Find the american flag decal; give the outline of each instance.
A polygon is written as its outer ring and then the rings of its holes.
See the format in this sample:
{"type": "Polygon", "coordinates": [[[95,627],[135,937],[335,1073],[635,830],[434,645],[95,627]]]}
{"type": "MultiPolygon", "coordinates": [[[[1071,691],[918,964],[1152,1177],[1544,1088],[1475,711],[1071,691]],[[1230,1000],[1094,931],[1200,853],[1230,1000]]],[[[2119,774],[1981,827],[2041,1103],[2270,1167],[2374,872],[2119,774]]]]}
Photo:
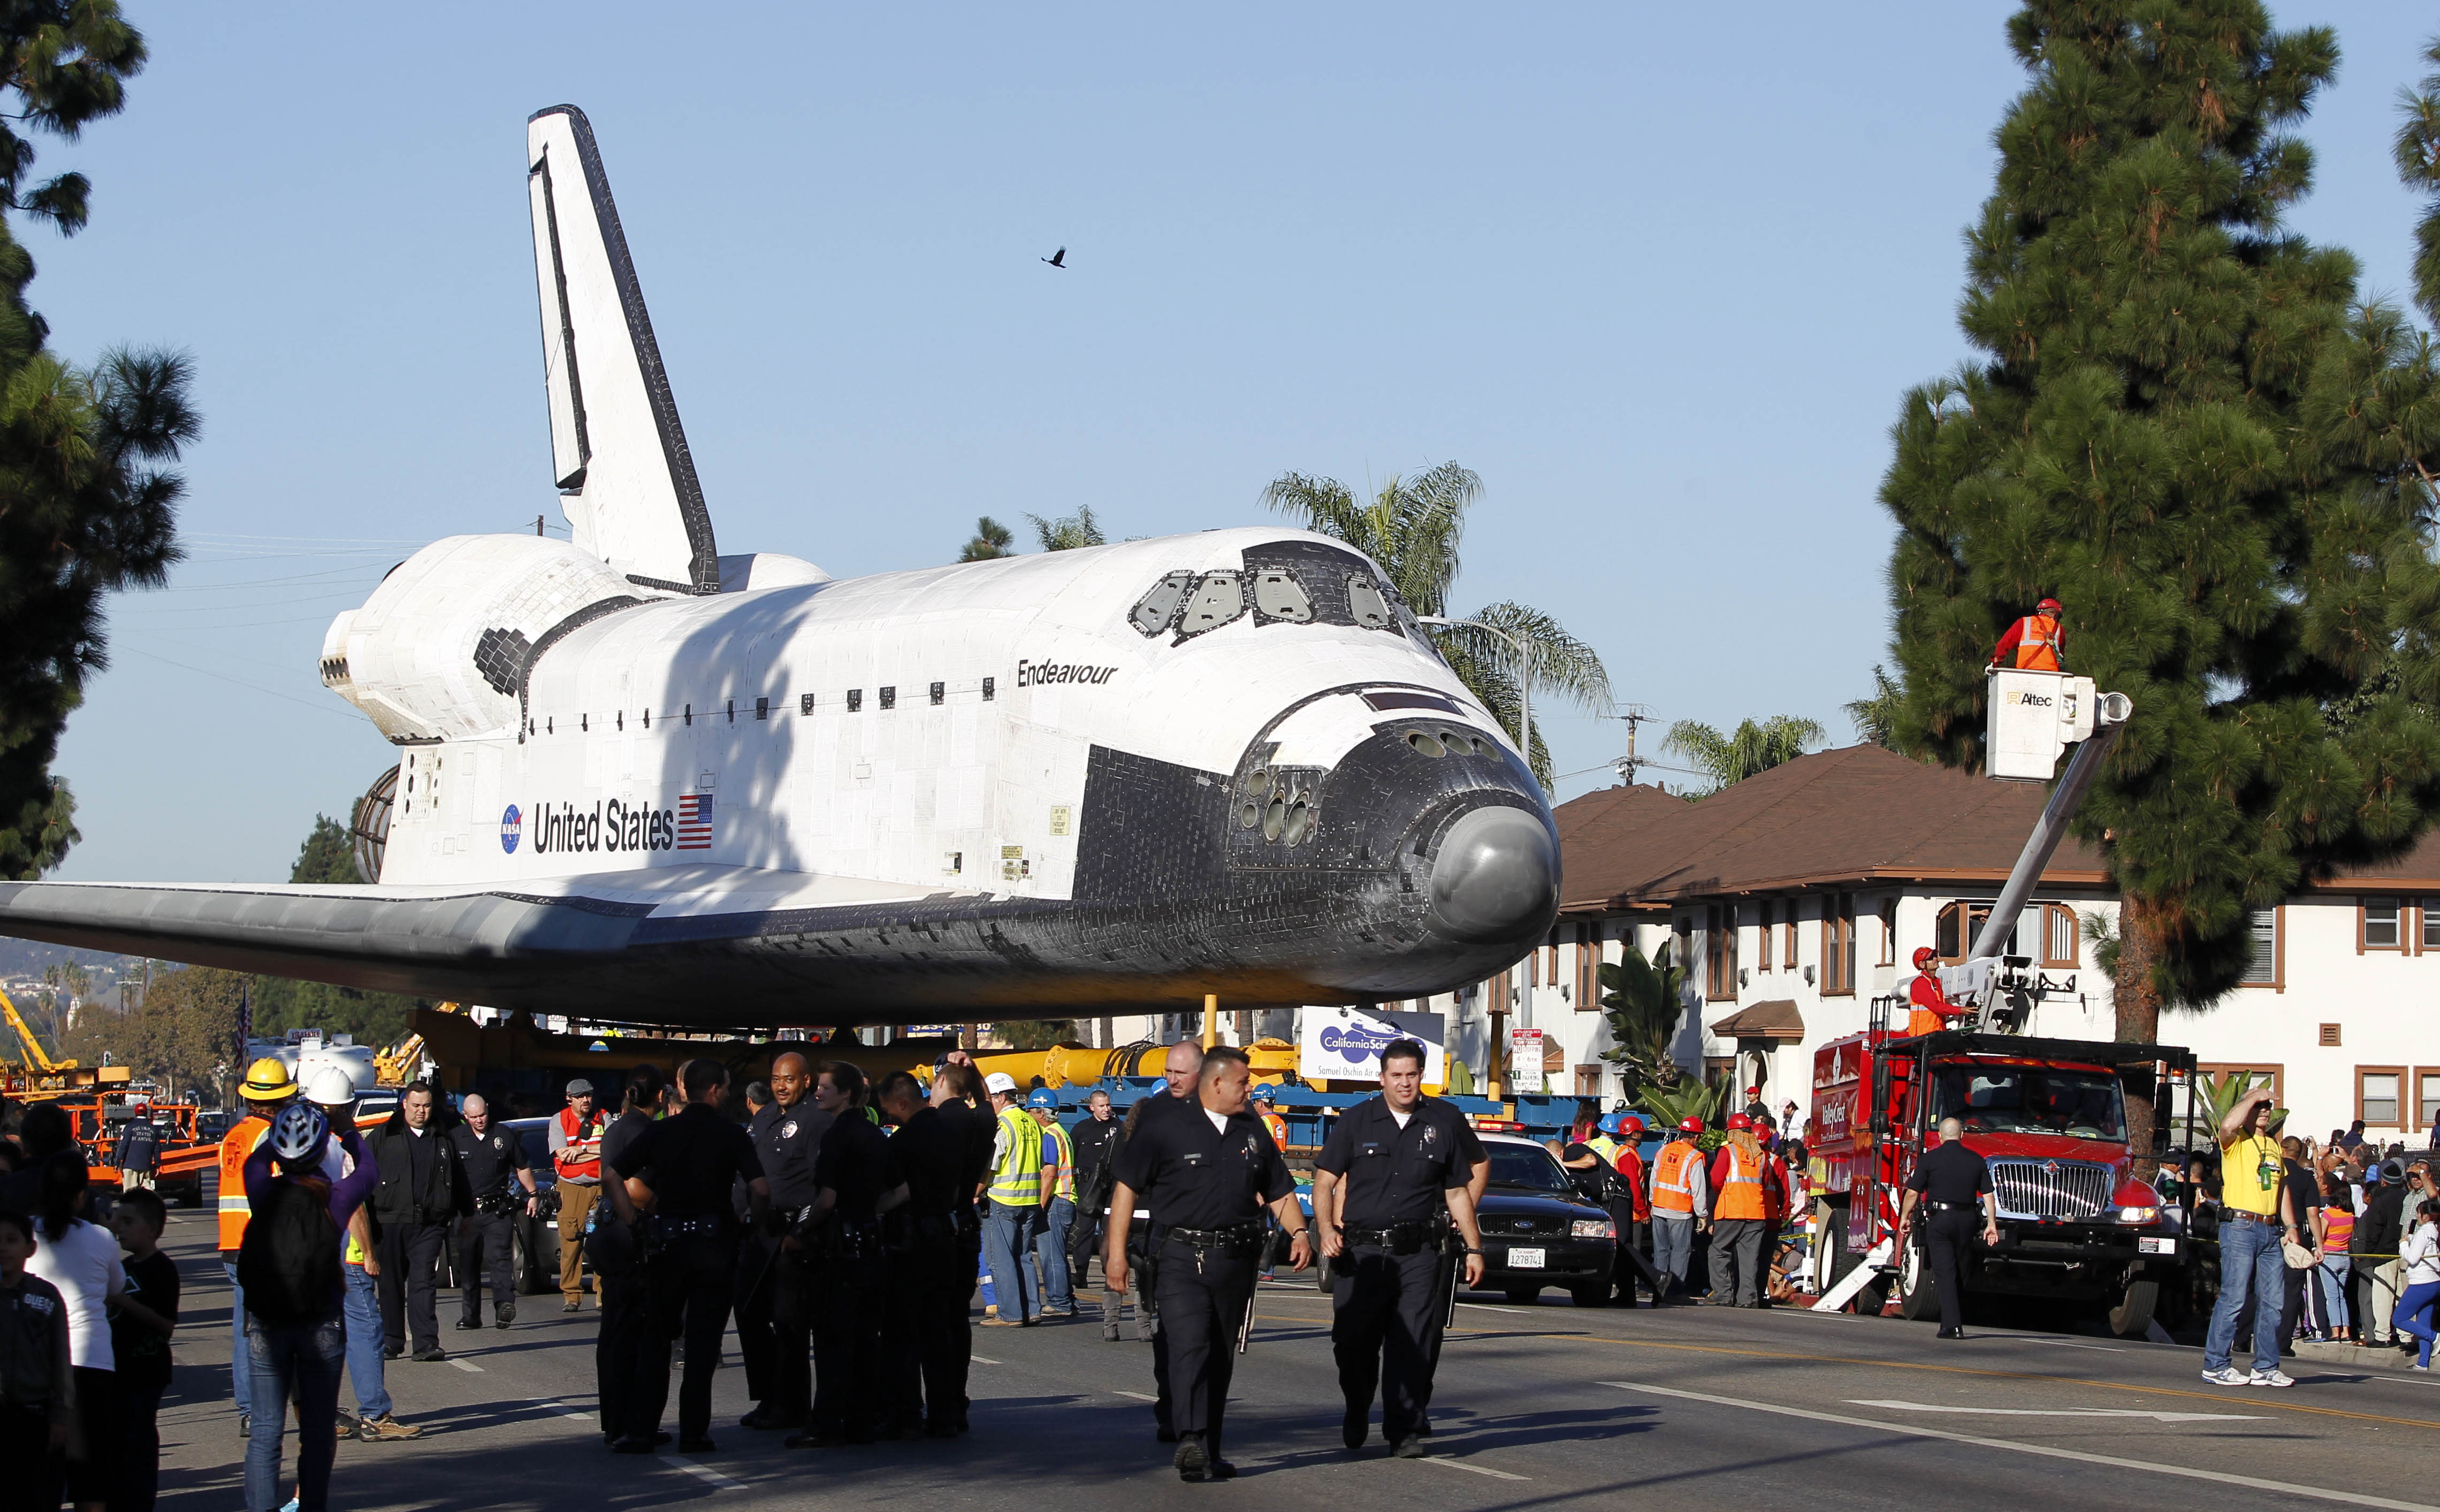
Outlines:
{"type": "Polygon", "coordinates": [[[711,848],[713,795],[709,793],[681,795],[678,801],[675,850],[707,850],[711,848]]]}

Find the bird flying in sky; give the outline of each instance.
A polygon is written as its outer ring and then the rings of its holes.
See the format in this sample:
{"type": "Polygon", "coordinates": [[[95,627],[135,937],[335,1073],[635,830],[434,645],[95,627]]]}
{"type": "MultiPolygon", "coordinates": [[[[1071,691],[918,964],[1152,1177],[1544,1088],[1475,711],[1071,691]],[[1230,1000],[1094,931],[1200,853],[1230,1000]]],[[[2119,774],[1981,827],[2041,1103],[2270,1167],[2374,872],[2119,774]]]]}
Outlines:
{"type": "Polygon", "coordinates": [[[1052,256],[1039,260],[1051,266],[1064,269],[1065,265],[1064,261],[1067,249],[1063,244],[1052,256]]]}

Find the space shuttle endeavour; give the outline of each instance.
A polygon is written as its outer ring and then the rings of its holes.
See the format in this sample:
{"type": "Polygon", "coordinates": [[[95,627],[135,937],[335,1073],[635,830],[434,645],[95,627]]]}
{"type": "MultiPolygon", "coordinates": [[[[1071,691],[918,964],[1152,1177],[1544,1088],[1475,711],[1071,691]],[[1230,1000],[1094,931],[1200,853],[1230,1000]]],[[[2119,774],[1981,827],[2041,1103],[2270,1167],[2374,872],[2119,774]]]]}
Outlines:
{"type": "Polygon", "coordinates": [[[527,153],[552,472],[572,536],[456,535],[420,549],[327,632],[319,675],[397,747],[398,759],[357,812],[365,886],[0,883],[0,934],[550,1013],[665,1024],[858,1024],[1179,1011],[1216,992],[1229,1007],[1412,999],[1499,971],[1545,937],[1556,911],[1559,855],[1548,802],[1510,739],[1441,660],[1379,567],[1341,542],[1288,529],[1238,529],[836,581],[796,556],[720,553],[590,125],[565,105],[529,119],[527,153]]]}

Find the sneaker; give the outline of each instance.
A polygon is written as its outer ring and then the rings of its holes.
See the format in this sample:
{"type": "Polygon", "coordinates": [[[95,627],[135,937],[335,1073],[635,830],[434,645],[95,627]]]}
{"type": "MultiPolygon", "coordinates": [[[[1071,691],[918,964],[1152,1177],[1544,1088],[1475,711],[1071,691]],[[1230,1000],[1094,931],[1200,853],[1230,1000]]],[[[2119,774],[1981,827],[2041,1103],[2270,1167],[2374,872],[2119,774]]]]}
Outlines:
{"type": "Polygon", "coordinates": [[[515,1305],[511,1302],[501,1302],[496,1305],[494,1327],[506,1329],[515,1319],[515,1305]]]}
{"type": "Polygon", "coordinates": [[[2276,1367],[2267,1372],[2255,1370],[2249,1378],[2247,1384],[2257,1386],[2284,1388],[2293,1387],[2297,1382],[2276,1367]]]}
{"type": "Polygon", "coordinates": [[[563,1304],[563,1313],[569,1314],[574,1314],[580,1311],[581,1304],[575,1301],[569,1301],[563,1304]]]}
{"type": "Polygon", "coordinates": [[[2202,1372],[2200,1378],[2207,1383],[2222,1386],[2240,1386],[2248,1383],[2248,1377],[2231,1366],[2202,1372]]]}
{"type": "Polygon", "coordinates": [[[359,1422],[358,1436],[366,1442],[403,1441],[417,1439],[423,1435],[424,1430],[421,1427],[400,1423],[393,1414],[385,1414],[380,1417],[365,1417],[359,1422]]]}

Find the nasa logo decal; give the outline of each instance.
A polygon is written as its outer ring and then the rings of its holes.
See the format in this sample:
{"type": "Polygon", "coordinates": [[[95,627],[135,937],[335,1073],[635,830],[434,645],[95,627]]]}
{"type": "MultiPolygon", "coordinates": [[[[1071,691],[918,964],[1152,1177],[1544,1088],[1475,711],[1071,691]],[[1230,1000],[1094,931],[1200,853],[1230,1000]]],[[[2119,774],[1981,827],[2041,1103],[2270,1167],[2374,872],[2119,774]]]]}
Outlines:
{"type": "Polygon", "coordinates": [[[518,806],[510,803],[505,810],[501,821],[500,841],[505,854],[513,854],[519,846],[522,833],[522,816],[518,806]]]}

